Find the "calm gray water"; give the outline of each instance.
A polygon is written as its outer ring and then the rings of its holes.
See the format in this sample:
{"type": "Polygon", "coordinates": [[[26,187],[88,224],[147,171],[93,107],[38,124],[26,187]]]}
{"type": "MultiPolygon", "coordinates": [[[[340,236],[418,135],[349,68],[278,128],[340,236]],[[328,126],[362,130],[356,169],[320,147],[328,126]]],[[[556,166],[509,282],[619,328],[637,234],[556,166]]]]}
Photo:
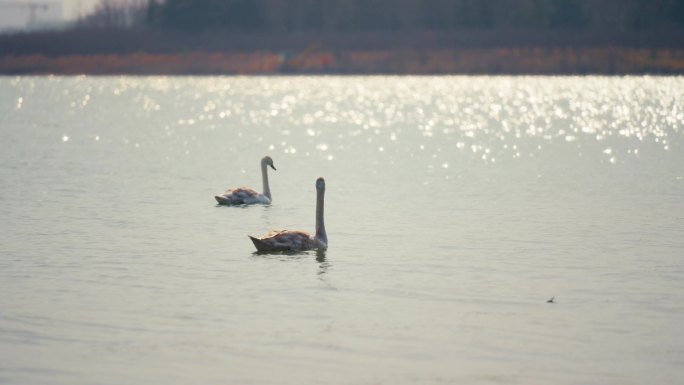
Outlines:
{"type": "Polygon", "coordinates": [[[0,384],[680,384],[684,369],[684,78],[678,77],[82,77],[0,77],[0,384]],[[326,226],[331,247],[324,253],[257,255],[246,234],[260,235],[275,227],[313,231],[316,177],[326,177],[326,226]],[[217,207],[212,195],[243,184],[260,190],[259,158],[271,154],[278,170],[270,173],[274,202],[271,206],[217,207]]]}

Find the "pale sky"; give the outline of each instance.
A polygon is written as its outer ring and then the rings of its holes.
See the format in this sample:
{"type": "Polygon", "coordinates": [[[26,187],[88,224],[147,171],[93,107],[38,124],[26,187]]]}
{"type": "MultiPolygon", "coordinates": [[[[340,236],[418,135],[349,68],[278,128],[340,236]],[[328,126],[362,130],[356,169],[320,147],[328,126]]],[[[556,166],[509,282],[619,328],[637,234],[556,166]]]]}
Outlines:
{"type": "Polygon", "coordinates": [[[102,0],[0,0],[0,30],[5,29],[21,29],[25,28],[31,17],[30,4],[39,5],[44,5],[48,8],[42,7],[34,7],[34,16],[36,23],[45,22],[68,21],[75,20],[78,16],[89,13],[102,0]]]}

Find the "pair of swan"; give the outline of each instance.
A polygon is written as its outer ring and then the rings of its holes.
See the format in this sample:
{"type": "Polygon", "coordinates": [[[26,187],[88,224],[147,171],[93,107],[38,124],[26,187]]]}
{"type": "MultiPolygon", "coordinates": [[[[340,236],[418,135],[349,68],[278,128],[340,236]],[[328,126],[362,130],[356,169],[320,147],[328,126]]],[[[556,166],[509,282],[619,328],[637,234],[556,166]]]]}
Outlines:
{"type": "MultiPolygon", "coordinates": [[[[323,219],[324,209],[325,180],[320,176],[316,181],[317,196],[316,201],[316,221],[315,234],[296,230],[273,230],[258,238],[249,236],[257,250],[261,252],[296,251],[319,249],[326,249],[328,242],[323,219]]],[[[261,194],[250,188],[243,188],[230,189],[215,198],[219,204],[228,205],[264,203],[270,203],[272,199],[268,182],[268,166],[275,170],[272,158],[265,156],[261,161],[261,166],[263,190],[261,194]]]]}

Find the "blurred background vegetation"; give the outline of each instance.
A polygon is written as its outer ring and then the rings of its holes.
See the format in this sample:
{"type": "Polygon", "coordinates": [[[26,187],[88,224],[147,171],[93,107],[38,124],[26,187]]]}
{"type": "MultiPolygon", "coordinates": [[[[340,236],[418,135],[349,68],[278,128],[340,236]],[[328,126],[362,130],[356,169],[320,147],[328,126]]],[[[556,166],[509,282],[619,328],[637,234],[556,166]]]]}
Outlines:
{"type": "MultiPolygon", "coordinates": [[[[42,59],[67,55],[135,54],[228,53],[260,52],[260,68],[228,71],[263,72],[303,69],[338,72],[504,72],[612,73],[621,71],[681,73],[684,68],[684,0],[131,0],[125,1],[103,0],[93,13],[82,17],[71,27],[63,30],[19,33],[0,36],[0,58],[40,55],[42,59]],[[523,65],[502,67],[499,58],[523,62],[530,52],[537,52],[539,57],[527,71],[523,65]],[[352,53],[361,53],[366,63],[375,52],[380,62],[366,69],[353,67],[352,53]],[[406,70],[391,61],[413,62],[406,70]],[[592,55],[602,62],[592,70],[592,55]],[[544,55],[555,64],[544,65],[544,55]],[[477,60],[485,63],[478,71],[477,60]],[[270,55],[279,55],[280,59],[273,59],[270,55]],[[281,65],[265,64],[279,61],[281,65]]],[[[222,69],[213,67],[211,71],[221,73],[222,69]]]]}
{"type": "Polygon", "coordinates": [[[103,2],[96,13],[82,21],[87,24],[102,26],[136,26],[159,27],[173,30],[196,31],[215,29],[274,32],[319,31],[333,32],[350,31],[389,31],[422,29],[439,30],[462,28],[517,28],[543,30],[553,29],[630,30],[664,29],[684,26],[684,1],[678,0],[286,0],[176,0],[117,3],[113,0],[103,2]]]}
{"type": "Polygon", "coordinates": [[[394,31],[409,30],[451,30],[461,28],[492,29],[506,28],[543,30],[556,29],[587,29],[595,31],[630,31],[661,30],[684,27],[684,1],[678,0],[286,0],[176,0],[117,3],[113,1],[104,1],[96,13],[84,19],[82,23],[102,27],[124,26],[159,27],[171,30],[192,31],[214,30],[255,31],[271,33],[294,32],[394,31]]]}

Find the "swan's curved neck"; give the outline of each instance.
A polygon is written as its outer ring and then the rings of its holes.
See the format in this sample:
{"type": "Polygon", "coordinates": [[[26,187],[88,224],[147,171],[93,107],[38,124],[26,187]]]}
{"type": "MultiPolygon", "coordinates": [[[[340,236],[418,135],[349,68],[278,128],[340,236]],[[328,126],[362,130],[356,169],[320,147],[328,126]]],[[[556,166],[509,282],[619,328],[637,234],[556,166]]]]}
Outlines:
{"type": "Polygon", "coordinates": [[[323,189],[317,189],[316,215],[316,229],[315,238],[321,241],[327,245],[328,241],[326,232],[324,224],[324,195],[325,191],[323,187],[323,189]]]}
{"type": "Polygon", "coordinates": [[[269,186],[268,177],[267,166],[266,162],[262,161],[261,163],[262,181],[262,194],[267,197],[268,197],[270,201],[272,199],[270,190],[269,186]]]}

